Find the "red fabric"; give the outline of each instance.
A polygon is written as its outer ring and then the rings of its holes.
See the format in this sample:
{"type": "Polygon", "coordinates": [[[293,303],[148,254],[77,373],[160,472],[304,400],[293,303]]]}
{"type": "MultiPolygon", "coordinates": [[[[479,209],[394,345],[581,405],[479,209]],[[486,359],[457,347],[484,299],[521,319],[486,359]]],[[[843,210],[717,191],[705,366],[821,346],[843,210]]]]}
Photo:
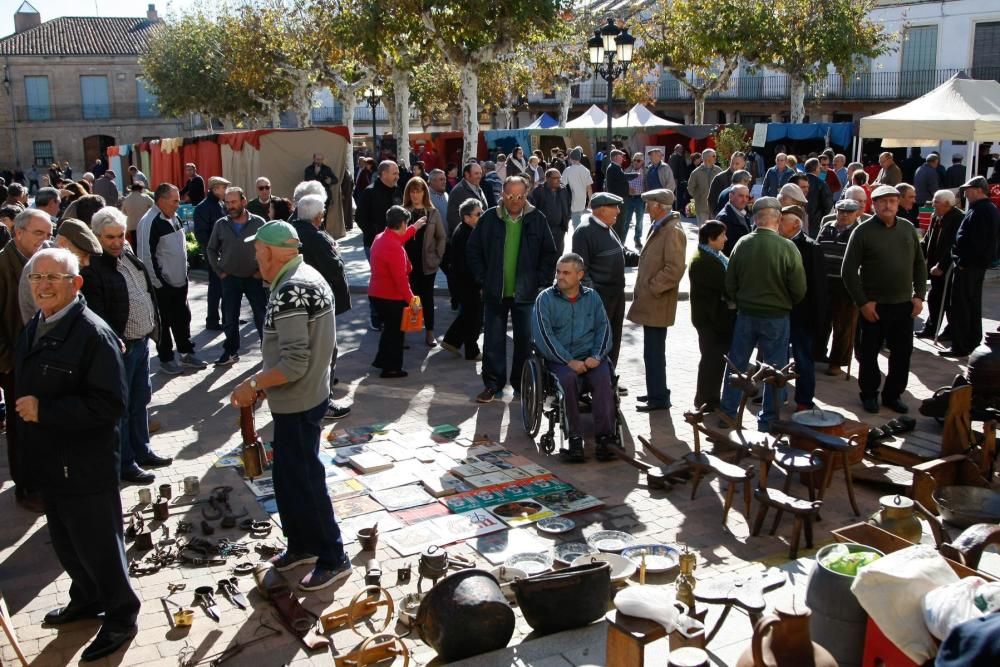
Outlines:
{"type": "Polygon", "coordinates": [[[403,244],[415,235],[416,231],[411,225],[404,236],[388,229],[377,235],[371,248],[371,273],[367,295],[390,300],[397,300],[409,303],[413,296],[408,277],[412,267],[403,244]]]}
{"type": "Polygon", "coordinates": [[[153,141],[149,144],[151,161],[151,184],[155,188],[159,183],[167,182],[179,186],[184,184],[183,164],[180,159],[181,152],[165,153],[161,150],[161,142],[153,141]]]}
{"type": "Polygon", "coordinates": [[[214,140],[205,138],[200,140],[195,144],[196,154],[192,160],[198,167],[198,171],[206,180],[214,176],[223,176],[221,158],[221,147],[214,140]]]}
{"type": "Polygon", "coordinates": [[[119,155],[119,147],[116,145],[107,147],[107,157],[111,157],[119,155]]]}

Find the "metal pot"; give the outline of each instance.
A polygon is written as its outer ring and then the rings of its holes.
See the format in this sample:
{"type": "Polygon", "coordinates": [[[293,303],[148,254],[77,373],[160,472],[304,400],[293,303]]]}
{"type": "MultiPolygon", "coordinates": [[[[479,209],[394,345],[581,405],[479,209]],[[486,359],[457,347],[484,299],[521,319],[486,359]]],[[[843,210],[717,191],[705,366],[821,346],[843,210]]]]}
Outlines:
{"type": "Polygon", "coordinates": [[[984,487],[964,486],[946,486],[935,491],[933,497],[944,520],[959,527],[966,527],[979,523],[995,524],[1000,522],[1000,493],[984,487]]]}
{"type": "Polygon", "coordinates": [[[983,343],[970,354],[968,362],[967,378],[972,385],[975,397],[990,401],[1000,400],[1000,331],[986,333],[983,343]]]}
{"type": "Polygon", "coordinates": [[[796,412],[792,415],[792,419],[795,423],[815,429],[820,429],[836,427],[842,425],[846,418],[838,412],[816,408],[796,412]]]}
{"type": "Polygon", "coordinates": [[[584,626],[604,615],[607,610],[611,588],[611,569],[608,562],[598,561],[514,581],[511,585],[515,593],[518,604],[528,624],[538,633],[546,634],[584,626]]]}
{"type": "Polygon", "coordinates": [[[915,514],[915,507],[912,499],[897,494],[884,496],[879,499],[880,510],[869,518],[868,523],[876,526],[905,540],[915,543],[919,542],[922,534],[922,526],[915,514]]]}
{"type": "Polygon", "coordinates": [[[426,595],[420,604],[415,621],[420,638],[431,647],[447,662],[458,660],[505,647],[513,635],[515,623],[514,612],[504,598],[497,580],[487,571],[479,569],[466,569],[454,573],[440,580],[426,595]]]}

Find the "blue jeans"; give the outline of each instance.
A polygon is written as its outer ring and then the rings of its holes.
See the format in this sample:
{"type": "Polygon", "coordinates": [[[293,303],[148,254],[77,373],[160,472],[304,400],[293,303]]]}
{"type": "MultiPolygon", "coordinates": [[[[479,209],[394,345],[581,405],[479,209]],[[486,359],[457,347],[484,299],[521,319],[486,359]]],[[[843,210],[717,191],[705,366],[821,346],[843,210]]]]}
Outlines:
{"type": "Polygon", "coordinates": [[[267,294],[260,279],[251,277],[245,278],[227,275],[222,281],[222,293],[223,323],[225,338],[224,349],[227,354],[238,354],[240,347],[240,339],[239,324],[242,299],[245,294],[251,307],[255,326],[261,339],[267,300],[267,294]]]}
{"type": "Polygon", "coordinates": [[[670,391],[667,387],[665,348],[668,328],[643,326],[643,359],[645,368],[647,404],[652,407],[670,406],[670,391]]]}
{"type": "Polygon", "coordinates": [[[328,409],[328,400],[323,400],[320,404],[304,412],[285,414],[273,413],[274,431],[272,474],[276,501],[289,553],[314,555],[318,558],[316,568],[333,570],[346,560],[340,529],[336,522],[326,486],[324,467],[318,456],[320,443],[321,421],[328,409]]]}
{"type": "Polygon", "coordinates": [[[633,216],[635,219],[635,226],[634,239],[637,244],[641,242],[643,227],[643,219],[645,211],[645,205],[640,195],[630,195],[626,198],[625,205],[624,222],[623,224],[624,234],[620,240],[624,243],[627,239],[628,230],[633,216]]]}
{"type": "Polygon", "coordinates": [[[797,372],[800,376],[795,381],[795,401],[797,405],[812,406],[815,393],[815,366],[812,353],[813,345],[813,334],[803,324],[791,324],[790,329],[790,341],[797,372]]]}
{"type": "MultiPolygon", "coordinates": [[[[730,361],[742,372],[746,369],[754,349],[758,348],[763,356],[762,361],[779,368],[787,364],[790,326],[788,317],[772,318],[757,317],[738,312],[729,357],[730,361]]],[[[777,417],[775,413],[771,385],[765,383],[763,394],[763,408],[758,417],[758,430],[764,432],[768,431],[770,422],[777,417]]],[[[732,417],[736,417],[741,391],[730,383],[727,375],[721,406],[723,412],[732,417]]],[[[781,403],[783,392],[777,398],[777,403],[781,403]]]]}
{"type": "Polygon", "coordinates": [[[148,337],[127,342],[123,358],[125,373],[125,411],[119,422],[121,462],[121,468],[123,472],[149,459],[153,453],[150,446],[147,408],[151,398],[151,387],[149,377],[149,360],[148,337]]]}
{"type": "Polygon", "coordinates": [[[530,351],[531,339],[531,319],[533,303],[515,303],[512,298],[506,298],[499,302],[488,300],[485,305],[482,376],[485,387],[500,392],[506,384],[506,347],[508,318],[513,321],[513,361],[508,380],[514,389],[519,391],[522,369],[530,351]]]}

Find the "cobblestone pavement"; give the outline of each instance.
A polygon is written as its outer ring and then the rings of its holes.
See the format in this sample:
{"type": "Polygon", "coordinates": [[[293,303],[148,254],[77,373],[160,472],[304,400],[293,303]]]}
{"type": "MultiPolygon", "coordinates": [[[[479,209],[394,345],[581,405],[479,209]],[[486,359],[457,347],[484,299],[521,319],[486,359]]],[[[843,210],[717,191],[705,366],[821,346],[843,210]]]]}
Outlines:
{"type": "MultiPolygon", "coordinates": [[[[621,462],[568,466],[539,453],[520,427],[520,406],[507,389],[503,399],[481,407],[471,399],[481,388],[477,364],[425,346],[422,335],[410,335],[405,361],[411,376],[402,380],[380,380],[370,369],[378,334],[367,329],[367,304],[363,295],[355,294],[354,308],[338,321],[340,349],[338,399],[353,400],[353,412],[340,425],[347,427],[387,421],[397,432],[427,432],[429,426],[448,423],[461,426],[463,435],[486,434],[605,502],[604,509],[578,516],[578,528],[568,539],[580,539],[580,529],[626,529],[646,540],[686,546],[698,552],[698,577],[704,579],[781,563],[800,584],[809,568],[804,559],[787,563],[788,519],[774,536],[751,537],[741,510],[731,512],[728,532],[720,525],[721,503],[718,481],[703,484],[694,500],[687,485],[652,492],[635,469],[621,462]]],[[[157,453],[176,457],[173,466],[158,472],[157,483],[173,483],[175,491],[186,476],[199,477],[203,494],[214,485],[233,485],[233,507],[246,507],[254,518],[267,518],[233,469],[212,467],[218,451],[240,443],[237,414],[226,402],[232,386],[259,368],[260,356],[252,324],[243,328],[243,357],[235,366],[166,377],[152,361],[154,392],[151,415],[163,424],[153,443],[157,453]]],[[[74,664],[98,628],[97,622],[78,622],[58,629],[40,626],[44,613],[66,602],[69,580],[57,564],[43,520],[16,507],[9,481],[0,488],[4,520],[0,526],[0,584],[23,649],[34,665],[74,664]]],[[[176,665],[185,646],[201,659],[259,635],[261,619],[273,616],[246,578],[240,582],[255,609],[243,612],[221,599],[222,619],[216,624],[197,610],[194,626],[188,633],[171,628],[161,599],[172,581],[188,585],[170,599],[190,605],[194,586],[216,583],[227,571],[227,567],[173,568],[132,580],[143,601],[138,635],[130,649],[95,664],[102,665],[176,665]]],[[[625,326],[620,382],[631,391],[621,404],[626,418],[626,439],[631,452],[635,436],[643,434],[675,457],[689,450],[692,439],[681,413],[691,406],[696,378],[697,343],[687,303],[682,301],[668,339],[668,376],[675,404],[671,411],[638,414],[634,397],[644,392],[640,329],[625,326]]],[[[527,637],[530,630],[519,614],[515,636],[508,651],[471,660],[470,665],[604,665],[604,624],[542,639],[527,637]]],[[[333,665],[332,653],[342,653],[359,643],[359,636],[344,628],[332,634],[333,652],[307,653],[288,633],[252,645],[227,665],[333,665]]],[[[933,354],[928,342],[916,341],[907,400],[912,407],[963,368],[933,354]]],[[[370,556],[353,543],[347,548],[356,570],[349,580],[336,587],[304,596],[306,606],[318,613],[345,605],[361,589],[365,562],[370,556]]],[[[751,633],[746,616],[734,613],[711,646],[718,665],[731,664],[751,633]]],[[[818,401],[852,416],[859,415],[856,383],[818,374],[818,401]]],[[[200,330],[205,318],[205,285],[197,282],[190,291],[198,353],[210,361],[221,353],[222,334],[200,330]]],[[[839,475],[830,489],[817,532],[817,543],[829,540],[828,530],[853,521],[839,475]]],[[[395,598],[416,589],[416,567],[411,585],[395,587],[397,567],[416,560],[400,558],[383,542],[377,554],[387,583],[395,598]]],[[[986,286],[987,330],[994,328],[1000,315],[1000,281],[990,276],[986,286]]],[[[879,491],[859,486],[862,517],[876,510],[879,491]]],[[[435,655],[427,646],[407,638],[418,664],[427,664],[435,655]]],[[[438,298],[439,337],[452,318],[446,299],[438,298]]],[[[359,262],[356,238],[344,245],[352,272],[359,262]]],[[[272,431],[266,407],[256,417],[265,441],[272,431]]],[[[212,538],[249,539],[237,530],[218,530],[212,538]]],[[[136,504],[136,487],[122,488],[124,507],[136,504]]],[[[483,561],[470,546],[460,544],[449,551],[483,561]]],[[[178,508],[176,517],[200,523],[201,513],[178,508]]],[[[3,662],[13,660],[12,648],[1,638],[3,662]]],[[[892,416],[885,411],[869,421],[883,423],[892,416]]],[[[793,594],[790,585],[768,600],[793,594]]]]}

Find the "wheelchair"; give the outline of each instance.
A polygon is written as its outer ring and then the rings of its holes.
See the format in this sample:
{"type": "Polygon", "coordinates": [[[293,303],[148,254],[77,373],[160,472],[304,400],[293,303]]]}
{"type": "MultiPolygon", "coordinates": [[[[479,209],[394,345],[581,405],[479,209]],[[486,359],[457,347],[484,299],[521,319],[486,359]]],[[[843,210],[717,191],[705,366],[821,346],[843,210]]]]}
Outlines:
{"type": "MultiPolygon", "coordinates": [[[[541,430],[543,416],[549,421],[547,431],[540,436],[538,443],[541,451],[546,454],[551,454],[556,448],[555,427],[558,422],[560,429],[560,442],[561,446],[568,438],[568,420],[566,412],[564,391],[556,375],[549,370],[547,360],[533,345],[531,352],[523,367],[521,379],[521,414],[523,427],[530,438],[534,440],[541,430]]],[[[612,393],[615,403],[615,425],[614,444],[622,450],[624,446],[624,428],[625,420],[621,410],[618,389],[618,377],[612,367],[612,393]]],[[[580,413],[589,412],[592,399],[589,390],[580,394],[580,413]]]]}

